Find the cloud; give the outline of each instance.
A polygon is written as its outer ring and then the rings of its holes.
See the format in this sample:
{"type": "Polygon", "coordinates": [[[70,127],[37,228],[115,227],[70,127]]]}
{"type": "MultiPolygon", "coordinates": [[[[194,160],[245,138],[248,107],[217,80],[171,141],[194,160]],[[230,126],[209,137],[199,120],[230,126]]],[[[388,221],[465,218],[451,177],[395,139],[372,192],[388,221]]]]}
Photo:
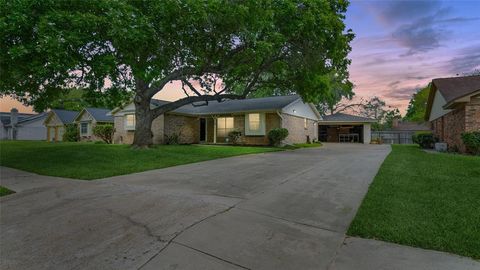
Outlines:
{"type": "Polygon", "coordinates": [[[480,44],[476,44],[478,45],[471,46],[461,49],[457,55],[447,62],[446,66],[447,70],[453,74],[460,74],[472,72],[476,69],[480,69],[480,44]]]}
{"type": "Polygon", "coordinates": [[[452,16],[453,8],[450,6],[445,6],[443,1],[386,1],[381,3],[375,2],[368,8],[389,30],[391,39],[407,51],[399,56],[409,56],[434,50],[444,45],[451,37],[453,32],[452,27],[459,24],[463,27],[465,23],[479,20],[479,17],[452,16]]]}
{"type": "Polygon", "coordinates": [[[441,2],[437,1],[386,1],[382,2],[374,2],[373,9],[380,21],[386,24],[391,24],[389,25],[400,23],[421,17],[433,13],[438,10],[441,6],[441,2]]]}
{"type": "Polygon", "coordinates": [[[388,84],[389,87],[393,87],[401,83],[399,82],[401,81],[395,81],[388,84]]]}
{"type": "Polygon", "coordinates": [[[413,94],[414,93],[421,87],[419,86],[414,86],[416,87],[411,87],[395,88],[389,91],[384,93],[383,96],[386,98],[394,99],[398,101],[401,100],[410,100],[413,94]]]}

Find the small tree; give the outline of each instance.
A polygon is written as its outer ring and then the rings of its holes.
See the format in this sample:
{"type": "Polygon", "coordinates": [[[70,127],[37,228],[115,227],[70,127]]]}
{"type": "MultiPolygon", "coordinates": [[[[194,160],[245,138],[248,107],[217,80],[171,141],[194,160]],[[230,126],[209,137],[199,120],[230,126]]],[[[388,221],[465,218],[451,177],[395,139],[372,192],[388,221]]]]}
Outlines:
{"type": "Polygon", "coordinates": [[[65,131],[63,135],[63,141],[68,142],[74,142],[78,141],[80,137],[78,127],[76,124],[67,124],[65,128],[65,131]]]}
{"type": "Polygon", "coordinates": [[[98,137],[102,139],[105,143],[110,144],[112,143],[113,139],[114,129],[113,125],[109,124],[97,124],[93,129],[93,134],[98,137]]]}
{"type": "Polygon", "coordinates": [[[270,130],[268,133],[268,137],[271,145],[275,146],[279,146],[283,140],[287,138],[289,133],[287,129],[283,128],[277,128],[270,130]]]}

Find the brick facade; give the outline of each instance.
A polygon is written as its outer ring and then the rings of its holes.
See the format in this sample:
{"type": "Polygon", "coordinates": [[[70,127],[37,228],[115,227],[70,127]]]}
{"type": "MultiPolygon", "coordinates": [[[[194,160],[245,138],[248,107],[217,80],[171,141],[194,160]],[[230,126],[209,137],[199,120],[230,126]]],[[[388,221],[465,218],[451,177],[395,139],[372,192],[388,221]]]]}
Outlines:
{"type": "Polygon", "coordinates": [[[465,106],[465,131],[469,132],[472,131],[480,131],[480,96],[476,96],[478,97],[472,97],[471,101],[465,106]]]}
{"type": "MultiPolygon", "coordinates": [[[[307,128],[304,127],[304,118],[286,114],[282,114],[282,119],[277,113],[265,113],[265,135],[259,136],[245,136],[245,114],[225,115],[220,117],[234,117],[234,130],[242,132],[240,144],[251,145],[269,145],[268,133],[271,129],[282,127],[289,129],[289,135],[286,140],[286,143],[305,143],[308,135],[311,141],[318,139],[317,136],[315,121],[307,119],[307,128]]],[[[169,114],[160,116],[152,122],[153,141],[155,145],[165,143],[165,135],[170,136],[176,133],[180,135],[180,143],[188,144],[200,142],[200,118],[180,115],[169,114]]],[[[120,143],[129,144],[133,143],[134,131],[125,130],[124,125],[125,123],[124,116],[116,116],[114,122],[115,131],[114,138],[114,143],[120,143]]],[[[214,119],[211,117],[206,117],[206,139],[207,143],[213,143],[214,127],[214,119]]],[[[225,137],[217,136],[217,143],[222,143],[226,142],[225,137]]]]}
{"type": "MultiPolygon", "coordinates": [[[[124,126],[125,122],[124,116],[114,116],[114,126],[115,130],[114,137],[114,144],[132,144],[134,137],[134,130],[125,130],[124,126]]],[[[152,125],[153,141],[154,144],[162,144],[164,137],[164,131],[163,127],[164,123],[164,116],[162,115],[152,121],[152,125]]]]}
{"type": "Polygon", "coordinates": [[[282,127],[289,130],[289,135],[285,141],[285,142],[290,144],[297,143],[303,143],[307,142],[307,136],[309,137],[310,141],[317,140],[318,127],[316,124],[316,122],[310,119],[306,119],[307,123],[305,128],[305,118],[291,115],[287,114],[282,114],[282,127]]]}
{"type": "Polygon", "coordinates": [[[176,115],[166,114],[164,121],[164,129],[165,135],[170,136],[174,134],[178,134],[180,138],[179,143],[184,144],[199,143],[200,122],[198,117],[192,117],[176,115]]]}
{"type": "Polygon", "coordinates": [[[449,150],[456,151],[465,152],[466,150],[461,138],[461,133],[468,131],[476,131],[480,130],[480,97],[475,97],[468,103],[459,107],[448,113],[436,119],[431,122],[433,133],[438,137],[441,142],[446,142],[448,146],[449,150]]]}

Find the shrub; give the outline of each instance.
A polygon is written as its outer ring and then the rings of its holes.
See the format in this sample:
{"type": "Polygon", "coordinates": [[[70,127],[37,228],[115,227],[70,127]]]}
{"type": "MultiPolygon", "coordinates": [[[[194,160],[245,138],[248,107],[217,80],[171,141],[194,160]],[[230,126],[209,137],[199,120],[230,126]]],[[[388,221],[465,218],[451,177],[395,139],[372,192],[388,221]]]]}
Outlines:
{"type": "Polygon", "coordinates": [[[234,144],[238,144],[240,142],[241,134],[243,134],[239,131],[232,131],[228,133],[228,137],[231,143],[234,144]]]}
{"type": "Polygon", "coordinates": [[[268,133],[268,138],[270,142],[271,145],[275,146],[279,146],[284,139],[287,138],[289,133],[287,129],[283,128],[277,128],[270,130],[268,133]]]}
{"type": "Polygon", "coordinates": [[[65,130],[63,134],[63,141],[68,142],[74,142],[79,141],[80,137],[78,127],[76,124],[68,124],[65,126],[65,130]]]}
{"type": "Polygon", "coordinates": [[[480,131],[475,131],[473,132],[465,132],[461,134],[462,141],[463,141],[467,149],[467,151],[471,153],[476,155],[480,155],[480,131]]]}
{"type": "Polygon", "coordinates": [[[109,124],[97,124],[93,129],[93,134],[98,137],[102,139],[105,143],[110,144],[112,143],[113,139],[114,129],[113,125],[109,124]]]}
{"type": "Polygon", "coordinates": [[[438,141],[434,135],[430,132],[424,132],[420,133],[417,133],[414,135],[412,137],[413,142],[420,145],[420,147],[424,148],[425,149],[430,149],[434,147],[435,142],[437,142],[438,141]]]}
{"type": "Polygon", "coordinates": [[[170,135],[165,134],[165,144],[170,145],[176,145],[180,144],[180,138],[181,134],[179,133],[174,133],[170,135]]]}

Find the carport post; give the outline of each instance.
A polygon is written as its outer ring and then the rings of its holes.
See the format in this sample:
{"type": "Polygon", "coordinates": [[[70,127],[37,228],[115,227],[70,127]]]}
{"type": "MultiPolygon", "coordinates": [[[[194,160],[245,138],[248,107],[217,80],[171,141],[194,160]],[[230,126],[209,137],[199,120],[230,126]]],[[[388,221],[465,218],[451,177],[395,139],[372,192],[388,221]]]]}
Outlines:
{"type": "Polygon", "coordinates": [[[371,124],[367,123],[363,124],[363,143],[366,144],[370,144],[371,140],[371,124]]]}

